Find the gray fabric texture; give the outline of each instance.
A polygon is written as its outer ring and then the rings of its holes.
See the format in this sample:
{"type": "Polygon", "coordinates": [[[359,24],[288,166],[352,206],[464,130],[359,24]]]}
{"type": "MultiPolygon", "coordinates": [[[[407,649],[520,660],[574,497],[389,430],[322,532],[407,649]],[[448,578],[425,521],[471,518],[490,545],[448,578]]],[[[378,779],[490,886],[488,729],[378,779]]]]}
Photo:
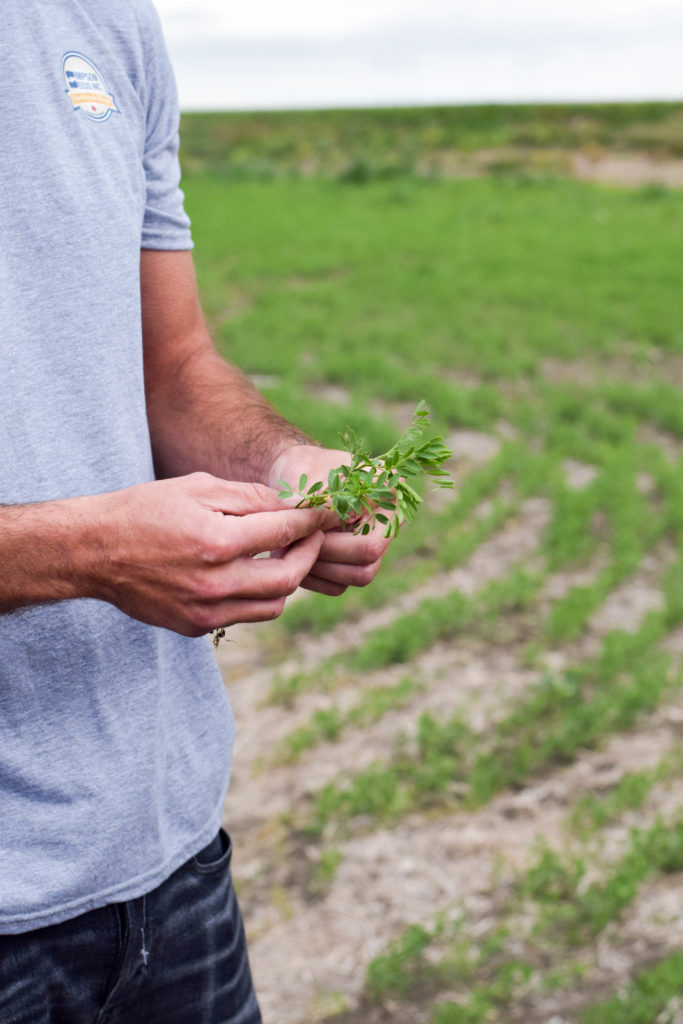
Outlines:
{"type": "MultiPolygon", "coordinates": [[[[148,0],[4,0],[0,44],[0,238],[0,503],[13,504],[106,492],[153,479],[142,372],[139,273],[140,248],[187,249],[193,245],[179,187],[176,91],[156,12],[148,0]]],[[[216,834],[227,787],[235,725],[207,636],[197,641],[136,622],[105,602],[77,599],[0,616],[0,932],[19,932],[58,922],[108,902],[132,899],[153,889],[216,834]]]]}

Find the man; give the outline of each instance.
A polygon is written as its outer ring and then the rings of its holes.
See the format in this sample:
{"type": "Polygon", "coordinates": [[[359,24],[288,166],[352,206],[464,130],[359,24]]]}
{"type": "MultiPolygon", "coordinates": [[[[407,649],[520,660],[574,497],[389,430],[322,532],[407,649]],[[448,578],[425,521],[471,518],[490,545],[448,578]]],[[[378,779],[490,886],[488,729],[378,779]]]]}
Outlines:
{"type": "Polygon", "coordinates": [[[373,579],[387,544],[376,532],[365,538],[342,532],[330,511],[294,509],[277,498],[276,480],[323,479],[344,455],[315,447],[273,411],[241,374],[218,357],[209,339],[198,301],[177,164],[177,109],[172,75],[151,0],[6,0],[0,58],[3,123],[0,277],[2,403],[0,407],[0,942],[0,1021],[4,1024],[136,1024],[254,1024],[261,1019],[250,978],[240,914],[229,882],[230,839],[218,830],[228,779],[234,725],[206,633],[224,625],[275,618],[297,585],[331,595],[373,579]],[[280,558],[254,559],[262,551],[277,551],[280,558]]]}

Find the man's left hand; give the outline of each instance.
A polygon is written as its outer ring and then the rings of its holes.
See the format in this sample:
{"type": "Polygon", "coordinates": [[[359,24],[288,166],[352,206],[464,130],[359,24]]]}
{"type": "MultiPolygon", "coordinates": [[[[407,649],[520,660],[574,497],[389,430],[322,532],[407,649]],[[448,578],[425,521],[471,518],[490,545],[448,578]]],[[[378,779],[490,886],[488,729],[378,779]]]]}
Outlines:
{"type": "MultiPolygon", "coordinates": [[[[335,528],[327,531],[318,559],[300,585],[306,589],[333,596],[341,595],[349,586],[364,587],[375,578],[390,542],[384,535],[385,527],[378,523],[365,536],[353,533],[351,526],[335,528]]],[[[287,482],[295,487],[302,474],[307,475],[309,485],[320,480],[326,485],[329,471],[349,462],[350,457],[348,451],[325,449],[310,445],[295,445],[285,450],[273,463],[268,484],[275,489],[281,489],[278,480],[287,482]]]]}

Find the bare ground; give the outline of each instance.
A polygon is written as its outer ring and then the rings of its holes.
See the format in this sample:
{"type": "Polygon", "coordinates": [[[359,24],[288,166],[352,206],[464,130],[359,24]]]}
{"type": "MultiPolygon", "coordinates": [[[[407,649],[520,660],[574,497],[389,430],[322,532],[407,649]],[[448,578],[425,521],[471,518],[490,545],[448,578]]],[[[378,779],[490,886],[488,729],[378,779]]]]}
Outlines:
{"type": "MultiPolygon", "coordinates": [[[[444,716],[463,708],[471,728],[485,733],[537,678],[540,670],[525,663],[523,636],[492,644],[472,636],[434,646],[409,665],[409,673],[423,684],[407,707],[388,713],[369,730],[347,729],[337,744],[321,743],[294,764],[272,764],[272,755],[281,739],[331,699],[323,694],[308,693],[287,709],[265,704],[275,671],[261,645],[269,626],[231,628],[232,643],[220,647],[219,658],[238,723],[239,739],[225,821],[236,842],[234,869],[250,939],[252,965],[266,1024],[312,1024],[345,1007],[344,1024],[418,1024],[428,1018],[426,1005],[368,1005],[363,996],[367,964],[411,923],[432,924],[438,910],[465,911],[472,933],[484,936],[495,924],[496,907],[519,871],[528,866],[541,838],[560,849],[566,842],[566,813],[578,793],[603,793],[625,773],[653,768],[683,736],[683,698],[680,694],[641,722],[630,734],[616,736],[599,752],[585,752],[571,765],[534,781],[519,793],[504,793],[478,812],[412,815],[392,827],[380,826],[336,841],[340,860],[336,876],[313,897],[308,883],[322,854],[319,844],[291,840],[291,818],[309,805],[311,794],[328,781],[390,755],[397,735],[414,730],[416,715],[425,710],[444,716]]],[[[532,1024],[575,1024],[581,1007],[612,992],[616,985],[647,963],[683,945],[683,878],[647,883],[617,929],[609,931],[584,953],[590,966],[580,986],[571,991],[526,993],[510,1019],[532,1024]]],[[[279,673],[313,667],[330,654],[357,646],[368,632],[416,606],[421,599],[459,589],[471,595],[522,560],[533,560],[550,513],[546,501],[532,498],[506,527],[480,546],[468,562],[374,612],[352,628],[343,623],[323,638],[297,637],[279,673]]],[[[578,644],[546,653],[540,667],[556,668],[593,652],[601,637],[612,628],[635,629],[648,611],[661,605],[659,582],[674,553],[663,544],[603,603],[578,644]]],[[[641,811],[606,831],[604,855],[616,854],[629,827],[674,812],[683,802],[683,783],[657,786],[641,811]]],[[[606,554],[600,548],[589,565],[549,578],[541,600],[558,599],[570,586],[593,580],[604,564],[606,554]]],[[[396,683],[408,671],[395,665],[362,679],[349,679],[334,692],[334,704],[348,708],[364,687],[396,683]]],[[[464,431],[456,440],[462,456],[476,463],[496,455],[498,439],[464,431]]],[[[570,461],[564,468],[572,487],[589,484],[592,468],[570,461]]],[[[683,631],[668,639],[668,650],[683,656],[683,631]]]]}
{"type": "Polygon", "coordinates": [[[425,174],[435,174],[446,177],[467,177],[488,174],[511,174],[518,173],[542,176],[553,175],[629,188],[648,186],[679,188],[683,186],[683,159],[646,152],[605,152],[599,148],[587,150],[545,149],[530,149],[526,147],[502,147],[469,152],[450,150],[434,154],[424,159],[418,170],[425,174]]]}

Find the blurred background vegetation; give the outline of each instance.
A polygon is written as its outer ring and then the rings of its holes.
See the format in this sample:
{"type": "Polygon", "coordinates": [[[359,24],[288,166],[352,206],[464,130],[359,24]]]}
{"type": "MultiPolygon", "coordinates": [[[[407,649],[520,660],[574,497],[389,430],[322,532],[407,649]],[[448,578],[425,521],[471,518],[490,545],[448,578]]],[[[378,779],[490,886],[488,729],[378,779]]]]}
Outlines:
{"type": "MultiPolygon", "coordinates": [[[[458,170],[458,159],[481,150],[521,149],[520,166],[535,166],[544,152],[551,169],[562,170],[562,151],[582,151],[594,159],[607,151],[648,152],[658,157],[683,156],[683,108],[680,103],[645,102],[639,103],[504,105],[366,109],[282,112],[194,113],[183,115],[182,132],[184,173],[210,172],[222,176],[253,178],[320,175],[346,181],[405,174],[437,176],[458,170]]],[[[493,167],[500,169],[493,154],[493,167]]]]}

